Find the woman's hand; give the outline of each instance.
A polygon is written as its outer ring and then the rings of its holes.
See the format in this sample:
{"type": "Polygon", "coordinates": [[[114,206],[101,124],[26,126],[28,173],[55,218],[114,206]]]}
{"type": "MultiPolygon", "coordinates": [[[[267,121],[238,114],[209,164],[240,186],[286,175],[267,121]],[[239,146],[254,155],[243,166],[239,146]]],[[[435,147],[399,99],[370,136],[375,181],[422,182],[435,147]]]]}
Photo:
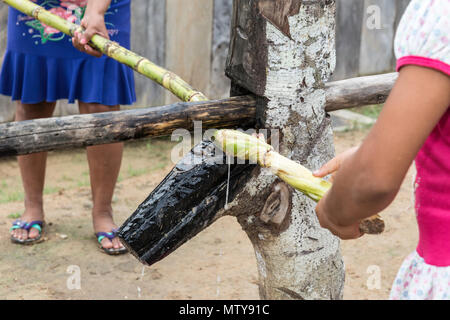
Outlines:
{"type": "Polygon", "coordinates": [[[109,39],[108,32],[105,23],[104,19],[104,15],[95,13],[86,15],[81,22],[81,26],[85,29],[84,33],[76,32],[72,40],[73,46],[80,51],[96,57],[101,57],[102,53],[92,47],[88,44],[92,37],[97,34],[109,39]]]}

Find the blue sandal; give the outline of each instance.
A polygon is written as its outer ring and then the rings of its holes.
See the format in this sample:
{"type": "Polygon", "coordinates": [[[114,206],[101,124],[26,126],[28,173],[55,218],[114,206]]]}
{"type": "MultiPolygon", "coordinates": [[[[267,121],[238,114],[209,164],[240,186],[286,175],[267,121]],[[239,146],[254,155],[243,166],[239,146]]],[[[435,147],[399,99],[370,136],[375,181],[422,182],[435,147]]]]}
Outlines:
{"type": "Polygon", "coordinates": [[[117,255],[124,254],[128,252],[128,249],[124,247],[118,249],[112,248],[104,248],[101,243],[103,239],[107,238],[111,241],[115,238],[118,230],[117,229],[113,229],[112,231],[107,233],[105,232],[99,232],[95,234],[95,235],[100,246],[101,251],[102,250],[109,255],[117,255]]]}
{"type": "Polygon", "coordinates": [[[20,229],[25,230],[29,232],[32,228],[37,229],[39,232],[39,236],[35,238],[29,239],[31,238],[25,239],[27,240],[17,238],[11,235],[11,241],[14,243],[24,245],[31,245],[43,241],[42,235],[43,235],[44,224],[46,224],[42,221],[33,221],[29,223],[26,222],[19,219],[14,222],[12,228],[11,226],[10,231],[17,230],[15,229],[20,229]]]}

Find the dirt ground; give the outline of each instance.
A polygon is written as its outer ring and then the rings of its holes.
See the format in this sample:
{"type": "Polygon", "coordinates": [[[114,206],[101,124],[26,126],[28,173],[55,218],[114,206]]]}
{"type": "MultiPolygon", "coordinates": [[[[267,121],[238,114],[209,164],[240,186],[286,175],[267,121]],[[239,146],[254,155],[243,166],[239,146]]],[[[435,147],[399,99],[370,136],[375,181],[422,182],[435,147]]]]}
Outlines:
{"type": "MultiPolygon", "coordinates": [[[[234,218],[223,218],[164,260],[149,268],[143,266],[131,255],[112,257],[103,254],[98,248],[93,233],[90,217],[91,205],[88,170],[84,152],[80,150],[68,152],[56,152],[49,155],[45,196],[46,221],[48,225],[46,237],[47,241],[31,247],[16,246],[10,242],[8,228],[23,210],[23,196],[18,167],[15,159],[0,160],[0,299],[258,299],[258,278],[254,254],[251,244],[234,218]],[[80,288],[74,287],[73,277],[79,273],[81,281],[80,288]]],[[[379,236],[367,236],[354,241],[342,242],[342,251],[346,267],[345,299],[388,299],[391,284],[403,259],[414,250],[417,240],[417,230],[412,202],[412,169],[394,203],[383,215],[387,225],[386,233],[379,236]],[[373,281],[378,275],[381,280],[379,289],[373,281]]],[[[160,139],[143,142],[127,144],[120,177],[114,200],[116,223],[121,224],[158,184],[171,168],[170,155],[172,144],[168,140],[160,139]]],[[[352,131],[335,135],[337,153],[356,145],[363,139],[367,131],[352,131]]]]}

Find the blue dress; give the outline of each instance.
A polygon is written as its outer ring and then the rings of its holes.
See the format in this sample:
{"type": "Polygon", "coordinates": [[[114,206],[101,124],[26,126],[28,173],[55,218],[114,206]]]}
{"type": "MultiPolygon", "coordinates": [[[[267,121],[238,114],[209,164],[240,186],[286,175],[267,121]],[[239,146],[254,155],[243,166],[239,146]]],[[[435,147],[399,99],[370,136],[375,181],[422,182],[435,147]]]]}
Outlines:
{"type": "MultiPolygon", "coordinates": [[[[54,102],[60,99],[67,99],[72,104],[77,100],[87,103],[97,103],[105,105],[129,105],[136,101],[133,70],[106,56],[99,58],[93,57],[79,51],[73,47],[70,37],[25,15],[10,7],[8,21],[8,36],[7,47],[0,76],[0,93],[9,96],[14,100],[19,100],[25,104],[33,104],[43,102],[54,102]]],[[[105,15],[105,21],[111,40],[115,41],[125,47],[130,48],[130,0],[112,0],[110,7],[105,15]]],[[[37,0],[36,3],[74,23],[79,24],[84,14],[87,0],[37,0]]]]}

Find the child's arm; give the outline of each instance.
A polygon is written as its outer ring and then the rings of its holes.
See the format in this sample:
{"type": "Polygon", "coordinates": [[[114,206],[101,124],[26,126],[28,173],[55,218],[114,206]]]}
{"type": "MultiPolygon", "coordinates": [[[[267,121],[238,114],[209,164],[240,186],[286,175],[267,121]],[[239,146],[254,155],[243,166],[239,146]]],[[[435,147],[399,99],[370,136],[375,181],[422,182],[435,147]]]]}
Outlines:
{"type": "Polygon", "coordinates": [[[105,23],[104,16],[112,0],[89,0],[88,2],[83,20],[81,21],[81,25],[86,31],[82,34],[76,32],[72,40],[74,47],[81,51],[97,57],[102,56],[102,53],[92,48],[88,43],[94,34],[98,34],[104,37],[109,39],[109,37],[105,23]]]}
{"type": "Polygon", "coordinates": [[[377,122],[360,148],[333,160],[316,173],[317,176],[325,176],[339,169],[335,175],[333,186],[329,192],[319,203],[316,210],[321,225],[343,239],[351,239],[360,237],[359,221],[369,217],[385,209],[394,199],[409,168],[421,147],[446,111],[450,104],[450,77],[441,72],[426,68],[415,66],[407,66],[401,69],[399,78],[390,95],[383,109],[377,122]]]}

